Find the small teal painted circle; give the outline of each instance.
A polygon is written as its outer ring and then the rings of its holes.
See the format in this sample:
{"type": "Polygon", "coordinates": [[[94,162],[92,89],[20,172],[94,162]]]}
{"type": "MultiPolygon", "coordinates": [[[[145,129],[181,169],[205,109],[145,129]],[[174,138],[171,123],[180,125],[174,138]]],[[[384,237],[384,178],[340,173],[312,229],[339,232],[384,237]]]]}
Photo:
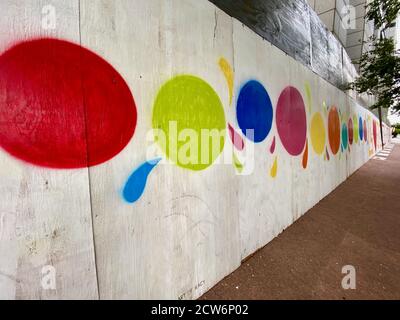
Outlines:
{"type": "Polygon", "coordinates": [[[344,123],[343,122],[341,135],[342,137],[342,145],[344,149],[347,149],[349,139],[348,141],[348,132],[347,125],[344,123]]]}

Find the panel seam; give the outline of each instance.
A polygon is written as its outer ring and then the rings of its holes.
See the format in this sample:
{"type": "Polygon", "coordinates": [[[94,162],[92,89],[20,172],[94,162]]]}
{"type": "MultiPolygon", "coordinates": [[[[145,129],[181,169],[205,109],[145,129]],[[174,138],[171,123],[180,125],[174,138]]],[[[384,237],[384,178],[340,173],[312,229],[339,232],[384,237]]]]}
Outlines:
{"type": "MultiPolygon", "coordinates": [[[[84,84],[83,77],[82,68],[81,70],[81,84],[82,98],[84,119],[85,127],[86,149],[86,159],[88,178],[88,182],[90,209],[91,224],[92,238],[94,259],[95,275],[96,279],[97,295],[98,300],[100,300],[100,290],[98,274],[96,247],[94,231],[94,227],[93,204],[91,183],[91,176],[89,162],[89,147],[88,132],[87,113],[84,84]]],[[[79,33],[79,43],[81,47],[82,45],[81,22],[81,0],[78,0],[79,33]]],[[[81,67],[82,65],[82,49],[81,51],[81,67]]]]}

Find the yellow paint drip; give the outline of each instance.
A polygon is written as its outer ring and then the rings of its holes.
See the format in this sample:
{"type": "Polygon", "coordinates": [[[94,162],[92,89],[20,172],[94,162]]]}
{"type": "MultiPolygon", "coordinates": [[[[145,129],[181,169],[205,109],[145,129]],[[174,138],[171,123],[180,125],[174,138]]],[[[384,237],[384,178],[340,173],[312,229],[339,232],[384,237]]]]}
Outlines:
{"type": "Polygon", "coordinates": [[[229,105],[231,105],[232,101],[233,91],[234,77],[234,73],[229,63],[225,58],[221,57],[219,60],[219,65],[226,79],[229,91],[229,105]]]}
{"type": "Polygon", "coordinates": [[[242,172],[244,167],[243,165],[238,159],[234,153],[233,154],[233,163],[238,172],[240,173],[242,172]]]}
{"type": "Polygon", "coordinates": [[[324,114],[327,115],[327,105],[325,101],[324,100],[322,104],[323,108],[324,114]]]}
{"type": "Polygon", "coordinates": [[[275,159],[272,168],[271,166],[270,174],[272,178],[275,178],[277,174],[277,157],[275,157],[275,159]]]}
{"type": "Polygon", "coordinates": [[[305,90],[307,99],[308,109],[309,113],[311,113],[312,107],[312,100],[310,84],[307,81],[305,84],[305,90]]]}

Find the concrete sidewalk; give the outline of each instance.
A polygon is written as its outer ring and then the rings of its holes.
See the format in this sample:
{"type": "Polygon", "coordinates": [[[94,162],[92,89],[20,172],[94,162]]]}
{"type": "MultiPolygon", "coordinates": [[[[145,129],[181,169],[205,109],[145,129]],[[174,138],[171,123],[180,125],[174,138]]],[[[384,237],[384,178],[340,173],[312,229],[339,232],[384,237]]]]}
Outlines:
{"type": "Polygon", "coordinates": [[[400,299],[400,143],[394,140],[382,153],[368,162],[336,189],[280,235],[244,262],[241,267],[223,280],[201,297],[201,299],[400,299]],[[344,275],[341,268],[345,265],[353,265],[356,271],[356,289],[343,290],[341,284],[344,275]],[[390,151],[394,141],[394,148],[390,151]]]}

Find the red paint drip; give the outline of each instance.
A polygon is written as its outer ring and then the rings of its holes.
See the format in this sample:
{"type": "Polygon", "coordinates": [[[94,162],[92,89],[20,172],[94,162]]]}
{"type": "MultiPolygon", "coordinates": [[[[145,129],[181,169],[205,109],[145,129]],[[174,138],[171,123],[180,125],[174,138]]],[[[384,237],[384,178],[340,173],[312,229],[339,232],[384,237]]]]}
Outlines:
{"type": "Polygon", "coordinates": [[[326,155],[328,162],[330,159],[329,153],[327,147],[326,150],[326,155]]]}
{"type": "Polygon", "coordinates": [[[244,149],[244,141],[239,134],[235,131],[233,127],[228,123],[229,135],[232,142],[236,149],[241,151],[242,150],[244,149]]]}
{"type": "Polygon", "coordinates": [[[127,145],[134,133],[137,119],[136,107],[131,93],[125,81],[113,67],[99,56],[80,46],[66,41],[54,39],[39,39],[19,43],[0,56],[0,146],[15,157],[36,165],[54,168],[79,168],[99,164],[108,160],[115,156],[127,145]]]}
{"type": "Polygon", "coordinates": [[[276,140],[274,135],[273,140],[270,147],[270,153],[273,154],[275,150],[276,144],[276,140]]]}
{"type": "Polygon", "coordinates": [[[302,163],[303,168],[306,169],[308,162],[308,141],[306,141],[306,144],[305,149],[303,154],[302,163]]]}

